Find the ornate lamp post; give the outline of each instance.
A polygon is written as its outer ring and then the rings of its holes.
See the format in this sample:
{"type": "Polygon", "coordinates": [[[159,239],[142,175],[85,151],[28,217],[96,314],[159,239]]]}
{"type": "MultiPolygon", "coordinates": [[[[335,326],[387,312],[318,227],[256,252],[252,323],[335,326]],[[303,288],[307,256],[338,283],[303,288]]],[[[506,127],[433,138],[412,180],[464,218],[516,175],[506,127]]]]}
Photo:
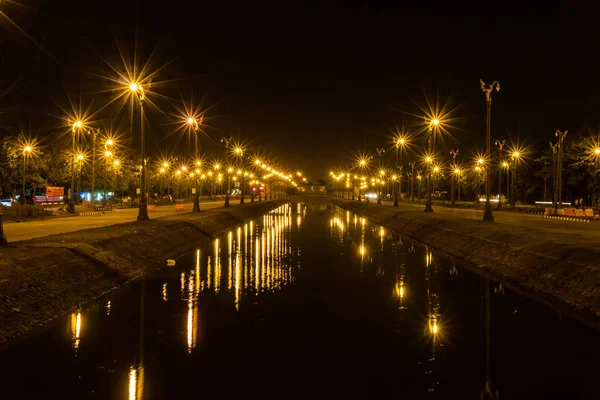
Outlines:
{"type": "Polygon", "coordinates": [[[494,81],[491,85],[486,86],[483,80],[480,78],[481,89],[486,97],[487,112],[486,127],[486,154],[485,156],[489,164],[487,168],[486,187],[486,201],[484,210],[483,221],[486,222],[495,222],[492,213],[492,208],[490,200],[491,184],[491,107],[492,103],[491,94],[495,87],[498,92],[500,89],[500,85],[498,81],[494,81]]]}

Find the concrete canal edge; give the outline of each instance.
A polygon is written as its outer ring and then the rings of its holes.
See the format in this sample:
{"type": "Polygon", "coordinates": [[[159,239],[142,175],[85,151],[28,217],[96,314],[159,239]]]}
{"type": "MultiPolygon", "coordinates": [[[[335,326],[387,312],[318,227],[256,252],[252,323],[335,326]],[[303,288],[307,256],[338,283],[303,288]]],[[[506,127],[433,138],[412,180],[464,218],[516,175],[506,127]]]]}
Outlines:
{"type": "Polygon", "coordinates": [[[205,245],[214,237],[239,224],[258,217],[289,201],[281,199],[277,200],[248,203],[227,208],[218,208],[199,213],[188,213],[140,222],[135,222],[85,230],[14,243],[6,248],[0,248],[0,344],[27,332],[71,311],[76,307],[138,278],[144,274],[166,266],[166,259],[178,257],[194,249],[205,245]]]}
{"type": "Polygon", "coordinates": [[[533,298],[543,302],[582,321],[596,329],[600,328],[600,247],[564,245],[554,238],[532,240],[531,236],[515,230],[508,226],[499,224],[487,225],[477,221],[458,220],[419,212],[400,212],[391,207],[384,207],[373,204],[327,197],[320,200],[311,196],[305,196],[304,201],[321,201],[325,199],[335,205],[364,217],[397,233],[422,243],[448,255],[475,272],[488,277],[533,298]],[[478,226],[474,230],[471,225],[478,226]]]}

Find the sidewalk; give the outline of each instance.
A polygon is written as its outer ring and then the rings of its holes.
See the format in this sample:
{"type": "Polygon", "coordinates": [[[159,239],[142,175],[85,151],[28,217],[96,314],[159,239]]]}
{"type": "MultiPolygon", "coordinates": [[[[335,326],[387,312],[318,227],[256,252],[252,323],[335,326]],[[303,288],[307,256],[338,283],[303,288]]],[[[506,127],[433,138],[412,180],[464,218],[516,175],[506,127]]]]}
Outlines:
{"type": "MultiPolygon", "coordinates": [[[[4,224],[4,233],[9,243],[57,234],[77,231],[85,229],[103,227],[137,220],[138,208],[125,208],[115,210],[111,212],[101,213],[90,215],[72,215],[64,217],[58,217],[46,219],[32,219],[22,222],[17,222],[13,221],[4,224]]],[[[163,217],[183,212],[179,211],[175,211],[175,204],[167,205],[157,206],[155,212],[148,212],[151,219],[163,217]]],[[[206,210],[221,207],[223,206],[223,201],[211,201],[200,203],[201,210],[206,210]]],[[[184,204],[184,212],[191,212],[193,205],[192,203],[184,204]]]]}

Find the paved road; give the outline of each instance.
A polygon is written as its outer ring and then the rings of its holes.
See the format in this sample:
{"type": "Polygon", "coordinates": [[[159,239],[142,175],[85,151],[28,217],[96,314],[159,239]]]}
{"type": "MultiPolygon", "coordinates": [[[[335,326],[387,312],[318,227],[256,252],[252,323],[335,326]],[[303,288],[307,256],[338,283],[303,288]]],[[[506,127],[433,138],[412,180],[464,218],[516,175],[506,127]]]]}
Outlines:
{"type": "MultiPolygon", "coordinates": [[[[135,221],[139,212],[137,208],[129,208],[127,209],[121,209],[110,213],[85,216],[78,216],[49,219],[45,220],[8,223],[4,224],[5,235],[9,242],[13,242],[37,238],[55,234],[71,232],[85,229],[94,228],[135,221]]],[[[173,204],[166,206],[158,206],[156,212],[149,213],[150,218],[158,218],[177,213],[173,204]]],[[[224,201],[213,201],[200,204],[202,210],[221,207],[224,201]]],[[[185,204],[185,212],[192,211],[193,204],[185,204]]]]}
{"type": "MultiPolygon", "coordinates": [[[[553,233],[568,235],[585,235],[588,239],[596,237],[600,245],[600,222],[594,221],[587,223],[544,218],[543,215],[531,214],[520,212],[501,211],[493,213],[495,222],[501,224],[518,226],[524,228],[536,228],[546,230],[553,233]]],[[[483,210],[451,208],[433,204],[434,212],[441,215],[450,215],[455,217],[476,220],[481,220],[483,217],[483,210]]],[[[422,210],[425,204],[416,204],[408,202],[400,202],[400,209],[408,209],[412,211],[422,210]]],[[[391,207],[394,203],[390,201],[384,201],[384,205],[391,207]]]]}

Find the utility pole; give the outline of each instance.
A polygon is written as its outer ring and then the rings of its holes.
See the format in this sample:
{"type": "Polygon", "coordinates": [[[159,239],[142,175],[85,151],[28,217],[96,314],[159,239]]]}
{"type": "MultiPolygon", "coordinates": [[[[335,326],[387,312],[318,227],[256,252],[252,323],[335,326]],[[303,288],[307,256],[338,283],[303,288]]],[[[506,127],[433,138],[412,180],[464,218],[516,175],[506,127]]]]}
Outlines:
{"type": "Polygon", "coordinates": [[[496,140],[494,145],[498,146],[499,150],[498,155],[499,155],[498,160],[498,169],[499,175],[498,188],[498,196],[499,196],[497,209],[501,209],[501,195],[502,173],[502,166],[501,162],[502,156],[502,150],[505,145],[506,141],[506,139],[501,139],[503,140],[496,140]]]}
{"type": "Polygon", "coordinates": [[[486,127],[486,157],[488,164],[486,174],[486,200],[483,219],[484,222],[494,222],[494,221],[490,199],[491,169],[491,109],[492,103],[491,94],[495,87],[498,92],[500,89],[500,85],[498,81],[494,81],[491,85],[486,86],[484,81],[480,78],[481,89],[486,97],[487,112],[486,127]]]}

